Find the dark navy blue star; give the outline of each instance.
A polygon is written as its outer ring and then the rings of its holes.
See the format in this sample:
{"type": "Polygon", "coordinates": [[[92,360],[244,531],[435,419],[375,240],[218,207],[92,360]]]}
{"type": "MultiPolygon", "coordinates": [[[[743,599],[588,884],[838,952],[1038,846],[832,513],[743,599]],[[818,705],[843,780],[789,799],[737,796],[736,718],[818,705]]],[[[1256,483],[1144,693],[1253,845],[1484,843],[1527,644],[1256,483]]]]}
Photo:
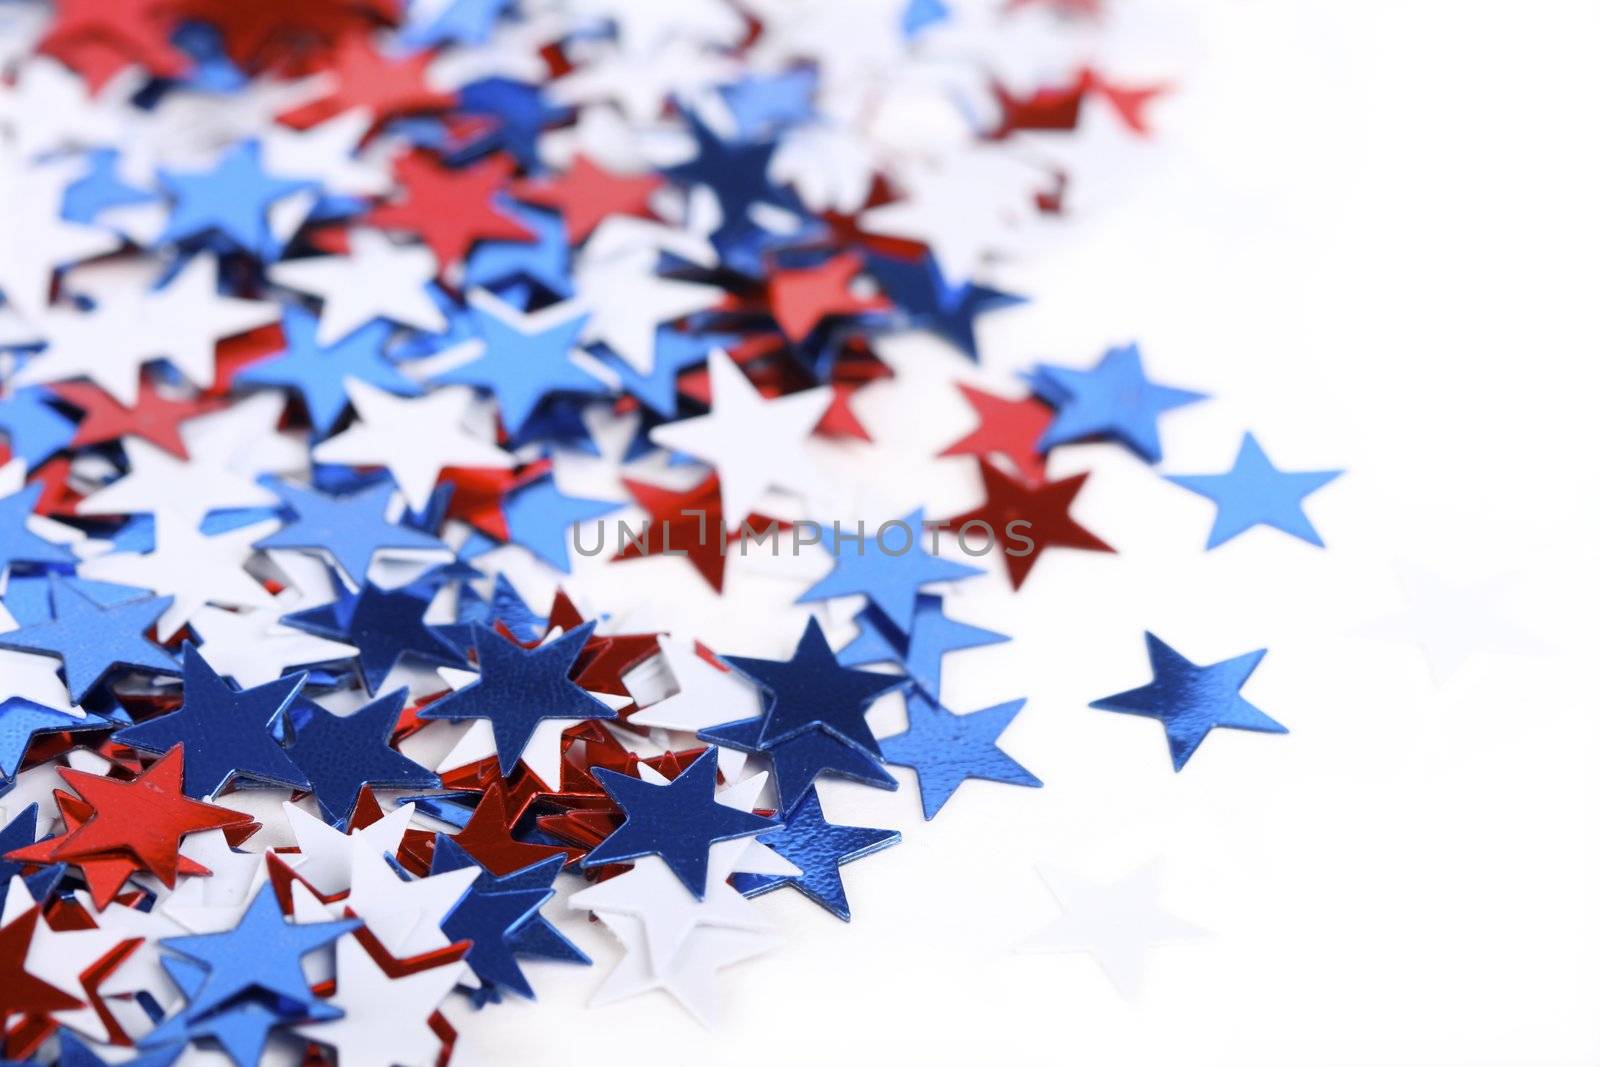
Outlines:
{"type": "Polygon", "coordinates": [[[815,602],[835,597],[862,594],[878,607],[895,627],[904,632],[911,630],[919,586],[927,583],[960,579],[981,573],[978,568],[940,559],[922,548],[924,513],[920,508],[895,524],[887,524],[874,535],[870,530],[859,542],[849,535],[836,538],[830,530],[821,530],[822,541],[835,558],[833,570],[798,598],[797,603],[815,602]]]}
{"type": "Polygon", "coordinates": [[[707,884],[710,847],[714,842],[752,835],[773,828],[774,821],[718,803],[715,799],[717,767],[715,748],[709,748],[667,785],[656,785],[599,767],[594,772],[601,785],[626,815],[623,824],[590,851],[581,864],[586,868],[657,855],[697,898],[703,898],[707,884]]]}
{"type": "Polygon", "coordinates": [[[423,619],[430,602],[406,589],[384,590],[367,583],[356,596],[345,595],[334,603],[283,616],[283,622],[323,637],[353,645],[359,649],[358,663],[367,692],[376,692],[403,654],[437,665],[466,666],[465,657],[443,636],[423,619]]]}
{"type": "Polygon", "coordinates": [[[332,496],[276,480],[265,483],[294,513],[294,519],[269,536],[255,543],[257,549],[326,550],[352,584],[362,583],[376,553],[386,550],[448,551],[445,544],[434,537],[404,524],[388,522],[386,515],[395,493],[393,483],[387,477],[373,485],[344,495],[332,496]]]}
{"type": "Polygon", "coordinates": [[[748,226],[748,212],[756,204],[767,204],[790,210],[798,208],[798,201],[792,193],[773,184],[768,176],[770,161],[777,147],[775,140],[755,143],[722,140],[692,111],[685,109],[684,116],[697,150],[694,159],[664,169],[663,174],[684,185],[704,184],[713,191],[721,209],[721,231],[748,226]]]}
{"type": "Polygon", "coordinates": [[[79,705],[90,691],[116,669],[146,670],[158,674],[178,674],[178,664],[168,652],[143,636],[172,602],[172,597],[144,597],[104,607],[70,583],[52,578],[50,587],[54,618],[0,635],[0,648],[53,656],[63,661],[65,678],[72,702],[79,705]]]}
{"type": "Polygon", "coordinates": [[[615,502],[568,496],[560,491],[552,477],[544,477],[508,495],[504,505],[505,518],[513,541],[527,548],[540,558],[564,573],[570,572],[569,532],[572,525],[615,511],[622,505],[615,502]]]}
{"type": "Polygon", "coordinates": [[[472,941],[465,959],[476,975],[491,988],[505,987],[531,999],[535,994],[517,963],[517,957],[589,964],[589,958],[551,925],[539,910],[554,895],[553,882],[563,865],[564,856],[555,856],[499,878],[482,868],[446,834],[436,838],[430,876],[470,867],[480,867],[476,880],[439,928],[453,941],[472,941]]]}
{"type": "Polygon", "coordinates": [[[896,779],[883,768],[879,760],[854,744],[842,741],[829,731],[821,730],[806,731],[788,740],[764,748],[758,742],[764,716],[702,730],[698,735],[701,739],[746,753],[762,755],[770,764],[781,813],[798,804],[819,776],[840,777],[878,788],[893,790],[899,788],[896,779]]]}
{"type": "Polygon", "coordinates": [[[559,298],[571,295],[570,249],[564,224],[559,214],[512,204],[503,209],[534,235],[531,241],[486,241],[478,243],[468,259],[465,280],[465,287],[496,287],[520,280],[535,282],[559,298]]]}
{"type": "Polygon", "coordinates": [[[732,885],[746,896],[755,897],[789,884],[841,919],[847,921],[852,917],[839,870],[843,865],[898,843],[902,839],[899,831],[831,824],[825,820],[819,799],[813,789],[786,815],[783,828],[760,835],[757,839],[802,869],[800,876],[735,873],[732,878],[732,885]]]}
{"type": "Polygon", "coordinates": [[[4,433],[12,453],[23,458],[31,470],[72,441],[76,431],[76,423],[46,402],[48,394],[38,386],[13,391],[8,397],[0,397],[0,432],[4,433]]]}
{"type": "Polygon", "coordinates": [[[205,967],[207,973],[180,1017],[193,1022],[246,997],[260,997],[276,1003],[288,1014],[299,1015],[319,1002],[308,985],[300,958],[362,924],[357,920],[310,923],[286,921],[270,886],[262,886],[234,929],[215,933],[164,938],[159,944],[205,967]]]}
{"type": "Polygon", "coordinates": [[[90,713],[75,715],[39,704],[22,697],[11,697],[0,701],[0,785],[7,785],[16,773],[34,737],[40,733],[71,732],[107,728],[113,725],[101,716],[90,713]]]}
{"type": "Polygon", "coordinates": [[[1139,715],[1160,719],[1166,731],[1174,769],[1180,770],[1215,726],[1269,733],[1288,733],[1287,729],[1245,700],[1239,692],[1267,651],[1259,650],[1204,667],[1192,663],[1148,631],[1145,636],[1154,679],[1147,685],[1092,702],[1089,707],[1139,715]]]}
{"type": "Polygon", "coordinates": [[[912,326],[929,330],[953,344],[974,361],[979,359],[974,321],[979,314],[1024,302],[1021,298],[968,282],[952,285],[945,280],[935,258],[930,254],[919,260],[911,261],[883,256],[869,257],[870,270],[887,296],[904,312],[912,326]]]}
{"type": "Polygon", "coordinates": [[[304,672],[241,691],[216,673],[193,645],[186,642],[183,649],[183,703],[178,710],[121,729],[114,739],[144,751],[164,753],[180,744],[184,746],[184,794],[198,799],[214,795],[239,775],[298,789],[308,789],[312,785],[285,752],[274,733],[282,715],[306,681],[304,672]]]}
{"type": "Polygon", "coordinates": [[[616,712],[571,681],[570,673],[594,628],[592,621],[528,650],[481,625],[473,627],[481,674],[477,680],[421,710],[420,717],[427,720],[461,721],[486,718],[493,728],[501,773],[509,777],[540,723],[548,719],[614,719],[616,712]]]}
{"type": "Polygon", "coordinates": [[[787,662],[728,656],[725,661],[760,685],[771,695],[757,741],[765,748],[807,731],[819,728],[876,756],[879,748],[865,719],[866,710],[878,696],[903,684],[903,678],[841,667],[814,616],[809,622],[793,655],[787,662]]]}
{"type": "Polygon", "coordinates": [[[1034,389],[1060,410],[1040,438],[1037,448],[1041,453],[1056,445],[1104,435],[1118,441],[1152,464],[1160,461],[1162,453],[1156,418],[1166,411],[1206,399],[1205,394],[1154,384],[1145,377],[1137,344],[1108,349],[1094,369],[1087,371],[1041,364],[1031,379],[1034,389]]]}
{"type": "Polygon", "coordinates": [[[406,701],[407,690],[399,689],[371,702],[350,715],[336,716],[304,696],[293,703],[289,711],[294,740],[287,754],[309,782],[324,819],[344,831],[363,786],[434,788],[440,784],[438,776],[391,748],[390,739],[406,701]]]}
{"type": "Polygon", "coordinates": [[[161,183],[176,198],[167,226],[157,243],[181,242],[216,235],[231,247],[265,259],[275,259],[280,253],[279,241],[272,234],[268,220],[268,208],[278,200],[313,184],[305,181],[272,178],[262,170],[259,142],[247,141],[232,147],[209,172],[179,174],[161,172],[161,183]]]}
{"type": "Polygon", "coordinates": [[[437,628],[462,649],[470,648],[474,640],[473,626],[493,627],[497,623],[505,628],[522,643],[531,643],[544,633],[549,621],[531,609],[511,585],[503,573],[496,576],[491,598],[486,600],[476,593],[470,583],[462,582],[458,594],[456,623],[437,628]]]}
{"type": "Polygon", "coordinates": [[[545,129],[570,115],[570,109],[549,103],[541,86],[502,77],[491,77],[467,84],[458,92],[458,104],[461,112],[488,117],[494,125],[491,130],[450,155],[449,162],[456,166],[502,149],[509,153],[523,171],[533,173],[543,168],[537,145],[540,135],[545,129]]]}
{"type": "Polygon", "coordinates": [[[282,325],[288,347],[282,353],[243,368],[233,380],[242,385],[266,385],[290,389],[302,398],[316,435],[326,437],[349,407],[345,379],[357,378],[391,393],[412,396],[420,391],[383,353],[393,328],[379,319],[367,323],[331,346],[321,346],[316,339],[318,320],[308,312],[287,306],[283,312],[282,325]]]}
{"type": "Polygon", "coordinates": [[[881,611],[870,605],[855,616],[859,633],[839,654],[839,662],[846,666],[880,663],[897,663],[922,692],[936,700],[939,695],[943,656],[948,653],[1008,641],[1010,636],[948,618],[942,611],[943,598],[932,594],[918,594],[910,638],[900,633],[881,611]]]}
{"type": "Polygon", "coordinates": [[[3,580],[12,565],[19,563],[71,566],[77,559],[68,547],[45,540],[29,529],[26,522],[45,487],[42,483],[34,483],[17,492],[0,498],[0,580],[3,580]]]}
{"type": "Polygon", "coordinates": [[[546,397],[559,393],[595,395],[604,391],[605,386],[569,358],[587,321],[587,315],[577,315],[530,333],[489,310],[470,305],[467,312],[483,346],[481,356],[435,377],[436,382],[471,385],[493,393],[499,406],[502,424],[512,433],[526,424],[535,409],[546,397]]]}
{"type": "Polygon", "coordinates": [[[932,819],[964,780],[971,778],[1035,787],[1043,783],[995,745],[997,740],[1026,702],[1021,699],[959,716],[915,693],[907,698],[908,730],[881,741],[886,762],[914,768],[917,773],[925,819],[932,819]]]}
{"type": "MultiPolygon", "coordinates": [[[[39,805],[35,803],[27,806],[0,830],[0,910],[4,906],[12,878],[22,874],[25,868],[33,865],[7,860],[6,855],[15,850],[34,844],[36,840],[39,805]]],[[[24,884],[35,901],[43,900],[58,884],[65,872],[65,864],[55,864],[41,869],[30,875],[24,875],[24,884]]]]}
{"type": "Polygon", "coordinates": [[[1257,525],[1268,525],[1319,547],[1324,543],[1302,509],[1302,499],[1342,474],[1337,470],[1298,472],[1281,471],[1272,464],[1251,433],[1244,436],[1232,469],[1226,473],[1213,475],[1168,475],[1168,480],[1209,498],[1216,504],[1218,510],[1205,548],[1212,549],[1257,525]]]}

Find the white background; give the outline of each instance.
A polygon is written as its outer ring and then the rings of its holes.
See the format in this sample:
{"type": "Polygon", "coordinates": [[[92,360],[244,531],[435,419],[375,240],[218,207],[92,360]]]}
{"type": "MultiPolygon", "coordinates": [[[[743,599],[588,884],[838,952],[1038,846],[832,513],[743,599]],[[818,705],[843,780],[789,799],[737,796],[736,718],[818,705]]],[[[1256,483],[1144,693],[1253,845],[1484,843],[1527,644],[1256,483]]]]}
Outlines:
{"type": "MultiPolygon", "coordinates": [[[[596,969],[531,967],[540,1002],[493,1007],[471,1019],[470,1062],[697,1064],[1582,1064],[1600,1059],[1596,854],[1595,541],[1596,282],[1600,8],[1591,3],[1148,2],[1118,5],[1102,65],[1118,76],[1172,80],[1152,144],[1098,136],[1075,198],[1080,211],[1041,254],[1004,275],[1035,302],[987,321],[981,373],[927,341],[888,346],[902,378],[862,396],[857,406],[882,443],[866,454],[884,478],[883,515],[925,499],[942,515],[977,498],[972,460],[927,460],[968,425],[947,379],[956,373],[1002,388],[1010,369],[1040,359],[1085,366],[1107,345],[1138,338],[1152,376],[1217,398],[1165,418],[1166,471],[1225,470],[1247,428],[1285,468],[1350,470],[1308,504],[1328,551],[1261,529],[1206,554],[1210,506],[1110,447],[1057,450],[1052,473],[1093,469],[1079,517],[1122,550],[1115,556],[1051,552],[1019,595],[995,577],[968,583],[950,599],[951,613],[1016,635],[1012,643],[947,659],[945,702],[962,711],[1029,697],[1002,745],[1047,783],[1041,790],[969,782],[935,821],[923,824],[909,775],[898,793],[824,785],[831,820],[902,828],[905,843],[845,869],[855,921],[844,925],[790,890],[760,899],[787,939],[773,954],[722,972],[723,1020],[707,1032],[661,993],[593,1010],[583,1004],[616,955],[603,929],[567,916],[562,925],[596,960],[596,969]],[[1212,933],[1199,943],[1157,949],[1140,998],[1121,1000],[1089,957],[1017,955],[1015,945],[1059,913],[1034,870],[1039,861],[1108,881],[1155,859],[1165,864],[1165,907],[1212,933]],[[1292,730],[1286,737],[1219,731],[1176,776],[1155,723],[1086,709],[1088,700],[1143,683],[1147,627],[1200,663],[1269,648],[1245,695],[1292,730]],[[1374,624],[1406,606],[1396,569],[1419,566],[1456,585],[1501,582],[1507,625],[1526,631],[1531,655],[1479,655],[1438,679],[1417,644],[1371,637],[1374,624]]],[[[677,559],[610,566],[589,584],[599,604],[649,594],[663,616],[727,654],[787,655],[804,615],[772,613],[803,586],[738,564],[720,602],[677,559]]],[[[847,604],[829,627],[836,644],[850,635],[847,604]]],[[[902,712],[886,704],[874,717],[889,732],[902,712]]]]}

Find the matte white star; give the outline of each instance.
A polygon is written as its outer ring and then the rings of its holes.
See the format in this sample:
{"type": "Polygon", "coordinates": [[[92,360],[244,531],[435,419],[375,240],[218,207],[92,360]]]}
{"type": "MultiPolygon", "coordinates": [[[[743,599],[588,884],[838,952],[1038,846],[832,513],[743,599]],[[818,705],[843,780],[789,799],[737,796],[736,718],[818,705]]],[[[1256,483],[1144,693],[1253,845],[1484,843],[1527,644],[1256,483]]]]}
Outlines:
{"type": "Polygon", "coordinates": [[[426,507],[441,470],[448,466],[502,469],[514,466],[512,457],[491,443],[469,433],[463,424],[474,397],[470,387],[447,387],[414,399],[397,397],[358,379],[346,378],[345,387],[359,420],[341,433],[317,445],[311,453],[317,462],[387,467],[410,507],[415,511],[426,507]]]}
{"type": "Polygon", "coordinates": [[[408,803],[397,808],[369,826],[343,833],[292,803],[284,802],[283,811],[300,852],[281,854],[283,858],[297,874],[324,896],[350,890],[355,850],[360,843],[382,854],[397,852],[416,806],[408,803]]]}
{"type": "Polygon", "coordinates": [[[64,187],[81,175],[82,165],[75,161],[53,161],[33,166],[23,163],[14,148],[0,140],[0,203],[8,206],[0,215],[0,291],[22,319],[35,322],[48,306],[55,269],[113,251],[120,245],[120,238],[111,231],[62,220],[60,211],[64,187]]]}
{"type": "Polygon", "coordinates": [[[398,245],[381,232],[356,228],[349,233],[350,254],[321,256],[280,262],[268,268],[268,278],[275,284],[319,298],[323,303],[317,336],[318,345],[332,345],[376,318],[430,332],[443,332],[449,324],[427,288],[438,273],[437,260],[425,245],[398,245]]]}
{"type": "Polygon", "coordinates": [[[239,508],[274,507],[278,502],[276,496],[250,479],[220,465],[226,458],[202,452],[189,461],[179,460],[157,446],[134,436],[122,440],[129,467],[127,475],[87,495],[76,510],[83,515],[127,515],[164,512],[198,521],[211,510],[239,508]]]}
{"type": "Polygon", "coordinates": [[[816,490],[817,476],[804,442],[831,402],[831,391],[821,386],[770,400],[764,399],[724,351],[712,351],[709,360],[712,408],[708,414],[656,427],[649,434],[653,443],[713,464],[720,478],[724,517],[730,528],[742,522],[751,512],[761,494],[771,487],[803,493],[816,490]]]}
{"type": "Polygon", "coordinates": [[[274,124],[263,132],[261,139],[261,163],[265,172],[281,178],[317,181],[327,195],[352,196],[379,196],[391,189],[392,181],[386,167],[362,154],[361,144],[372,123],[372,114],[368,108],[352,108],[307,129],[301,130],[274,124]]]}
{"type": "Polygon", "coordinates": [[[297,1031],[308,1040],[337,1047],[340,1067],[428,1067],[439,1058],[441,1041],[428,1025],[428,1019],[459,981],[468,965],[463,961],[442,964],[397,977],[389,977],[354,936],[346,935],[335,943],[337,989],[328,1002],[344,1013],[331,1021],[298,1025],[297,1031]]]}
{"type": "Polygon", "coordinates": [[[349,895],[342,904],[360,917],[389,953],[403,957],[444,948],[453,942],[439,927],[472,885],[480,871],[475,865],[427,877],[402,879],[370,842],[358,841],[353,845],[349,895]]]}
{"type": "Polygon", "coordinates": [[[641,373],[648,374],[653,366],[657,326],[717,305],[726,295],[718,287],[660,277],[653,272],[657,256],[651,248],[602,258],[586,258],[574,274],[575,299],[589,314],[582,337],[586,343],[602,342],[641,373]]]}
{"type": "Polygon", "coordinates": [[[214,607],[201,607],[192,614],[189,624],[199,637],[206,661],[219,675],[232,678],[241,687],[250,688],[275,680],[290,668],[298,669],[353,657],[359,653],[356,647],[316,636],[280,623],[281,615],[292,605],[298,605],[301,599],[298,593],[288,592],[273,599],[272,606],[254,610],[230,611],[214,607]]]}

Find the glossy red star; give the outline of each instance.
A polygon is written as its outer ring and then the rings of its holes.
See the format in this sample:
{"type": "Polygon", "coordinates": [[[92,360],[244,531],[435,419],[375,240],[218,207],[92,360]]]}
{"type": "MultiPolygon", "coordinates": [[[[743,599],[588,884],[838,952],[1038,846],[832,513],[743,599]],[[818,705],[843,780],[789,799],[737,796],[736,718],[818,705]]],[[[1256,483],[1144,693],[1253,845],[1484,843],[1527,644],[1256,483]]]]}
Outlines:
{"type": "Polygon", "coordinates": [[[23,911],[0,929],[0,1027],[4,1032],[4,1050],[8,1057],[26,1058],[50,1031],[47,1026],[26,1026],[28,1017],[45,1017],[51,1012],[77,1009],[83,1006],[76,998],[43,981],[25,969],[24,965],[40,914],[40,908],[35,905],[23,911]],[[25,1024],[11,1028],[12,1020],[20,1016],[25,1024]]]}
{"type": "Polygon", "coordinates": [[[420,52],[402,58],[379,53],[364,36],[348,36],[341,40],[324,75],[332,81],[334,87],[327,95],[295,108],[280,116],[281,122],[297,128],[306,128],[353,108],[365,108],[370,112],[374,127],[399,115],[442,110],[454,104],[455,95],[437,90],[428,83],[426,71],[434,56],[429,52],[420,52]]]}
{"type": "Polygon", "coordinates": [[[504,190],[516,164],[506,155],[491,156],[467,167],[449,168],[427,153],[414,150],[394,161],[395,178],[405,191],[401,200],[376,206],[366,220],[375,227],[413,232],[431,247],[442,269],[463,259],[477,240],[529,241],[530,234],[522,225],[493,206],[493,197],[504,190]]]}
{"type": "Polygon", "coordinates": [[[581,850],[522,841],[513,836],[512,829],[517,818],[508,808],[505,786],[497,784],[484,793],[468,822],[454,837],[455,842],[495,876],[503,876],[555,855],[563,855],[569,864],[582,856],[581,850]]]}
{"type": "Polygon", "coordinates": [[[216,403],[205,400],[182,400],[170,398],[157,390],[147,378],[142,381],[135,407],[128,408],[96,386],[86,383],[64,383],[53,386],[52,391],[65,402],[83,413],[70,447],[75,448],[115,441],[124,436],[138,436],[180,458],[188,458],[179,430],[180,422],[215,408],[216,403]]]}
{"type": "Polygon", "coordinates": [[[168,40],[175,23],[164,0],[57,0],[55,17],[37,46],[39,52],[50,55],[80,73],[94,92],[131,63],[161,77],[177,77],[190,66],[187,57],[168,40]]]}
{"type": "Polygon", "coordinates": [[[10,852],[6,858],[31,863],[72,862],[82,870],[97,907],[104,908],[119,892],[129,876],[138,871],[149,871],[170,888],[179,874],[210,874],[205,868],[178,854],[184,835],[208,829],[223,829],[235,845],[259,828],[248,815],[192,800],[183,795],[183,748],[179,744],[131,781],[122,781],[70,768],[61,768],[60,776],[79,796],[57,791],[57,800],[67,830],[59,836],[10,852]]]}
{"type": "Polygon", "coordinates": [[[861,273],[864,260],[856,253],[845,253],[812,267],[774,271],[768,281],[768,297],[772,313],[785,337],[794,343],[803,340],[826,318],[884,311],[892,305],[883,295],[859,296],[851,291],[849,283],[861,273]]]}
{"type": "Polygon", "coordinates": [[[1043,402],[1031,396],[1019,400],[1002,397],[963,383],[958,383],[958,387],[979,419],[979,425],[966,435],[943,450],[941,456],[1001,454],[1007,458],[1026,482],[1034,485],[1045,478],[1046,458],[1034,448],[1055,413],[1043,402]]]}
{"type": "Polygon", "coordinates": [[[1071,518],[1069,510],[1089,474],[1080,473],[1058,481],[1031,485],[1013,478],[986,459],[979,459],[987,501],[981,506],[946,520],[943,525],[952,532],[958,532],[967,523],[986,523],[997,542],[994,550],[1001,551],[1013,587],[1019,589],[1044,547],[1062,547],[1108,552],[1116,550],[1071,518]],[[1010,554],[1002,551],[1008,547],[1028,550],[1010,554]],[[1028,523],[1026,527],[1011,528],[1013,522],[1028,523]],[[1024,537],[1032,542],[1031,548],[1024,544],[1024,537]]]}
{"type": "Polygon", "coordinates": [[[502,542],[511,541],[511,536],[504,510],[505,499],[508,494],[547,475],[553,466],[548,459],[541,459],[514,471],[479,468],[446,468],[441,474],[441,480],[450,483],[453,488],[447,507],[448,516],[468,523],[485,534],[502,542]]]}
{"type": "MultiPolygon", "coordinates": [[[[683,492],[625,478],[623,484],[648,515],[647,523],[638,540],[626,540],[615,559],[630,559],[662,554],[683,555],[716,591],[721,592],[728,552],[738,550],[743,530],[727,532],[718,476],[712,473],[695,486],[683,492]]],[[[751,529],[762,535],[778,524],[777,520],[753,514],[747,521],[751,529]]]]}
{"type": "Polygon", "coordinates": [[[581,153],[575,156],[568,170],[557,177],[521,180],[511,187],[512,195],[527,202],[560,211],[565,223],[569,241],[575,244],[587,238],[600,223],[610,216],[627,215],[650,218],[650,198],[665,182],[655,174],[625,175],[602,168],[581,153]]]}

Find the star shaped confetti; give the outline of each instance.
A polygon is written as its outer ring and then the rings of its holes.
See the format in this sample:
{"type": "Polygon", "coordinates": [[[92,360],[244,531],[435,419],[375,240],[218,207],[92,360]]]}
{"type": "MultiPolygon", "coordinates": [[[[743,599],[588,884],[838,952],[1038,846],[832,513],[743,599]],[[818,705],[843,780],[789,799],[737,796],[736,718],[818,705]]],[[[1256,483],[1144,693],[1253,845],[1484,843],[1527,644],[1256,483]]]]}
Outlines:
{"type": "Polygon", "coordinates": [[[1271,526],[1319,547],[1324,546],[1321,538],[1305,514],[1302,505],[1304,498],[1338,477],[1342,471],[1291,472],[1280,470],[1273,465],[1252,434],[1246,433],[1232,469],[1226,473],[1213,475],[1167,475],[1168,479],[1215,502],[1217,513],[1206,544],[1207,549],[1215,548],[1257,525],[1271,526]]]}

